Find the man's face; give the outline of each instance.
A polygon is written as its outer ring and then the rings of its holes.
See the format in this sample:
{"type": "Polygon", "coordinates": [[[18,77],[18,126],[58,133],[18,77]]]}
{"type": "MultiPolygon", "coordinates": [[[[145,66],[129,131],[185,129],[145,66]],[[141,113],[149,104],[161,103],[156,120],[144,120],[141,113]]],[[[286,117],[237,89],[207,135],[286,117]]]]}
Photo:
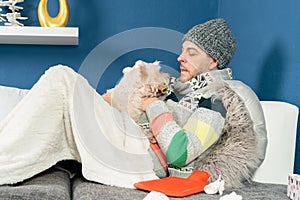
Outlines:
{"type": "Polygon", "coordinates": [[[185,82],[202,73],[203,73],[217,69],[217,65],[218,65],[217,61],[211,57],[205,52],[193,43],[187,40],[183,42],[182,47],[182,51],[181,55],[177,59],[180,64],[180,70],[181,74],[179,78],[180,82],[185,82]]]}

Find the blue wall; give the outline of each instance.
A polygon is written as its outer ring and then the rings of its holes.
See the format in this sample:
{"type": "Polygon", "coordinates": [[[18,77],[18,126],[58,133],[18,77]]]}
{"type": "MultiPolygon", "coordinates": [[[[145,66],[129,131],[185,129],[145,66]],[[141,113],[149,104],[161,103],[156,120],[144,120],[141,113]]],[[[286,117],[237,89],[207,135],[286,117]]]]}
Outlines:
{"type": "MultiPolygon", "coordinates": [[[[72,26],[79,27],[79,31],[80,37],[79,46],[42,46],[20,45],[0,45],[0,84],[26,88],[30,88],[38,79],[43,72],[52,65],[59,63],[68,65],[77,70],[79,69],[81,64],[90,52],[101,42],[121,32],[141,27],[161,27],[174,30],[181,32],[185,32],[191,27],[196,24],[217,16],[217,11],[218,0],[191,0],[188,5],[184,0],[178,0],[174,3],[169,0],[130,0],[126,1],[114,0],[91,0],[87,2],[77,3],[79,1],[69,0],[71,14],[68,26],[72,26]]],[[[124,62],[116,61],[107,71],[108,74],[102,83],[98,88],[99,92],[104,92],[106,87],[111,87],[121,76],[120,68],[131,65],[138,59],[142,59],[150,61],[161,60],[177,68],[176,56],[170,55],[166,58],[162,56],[158,57],[158,51],[153,50],[152,52],[146,51],[147,54],[131,54],[120,58],[124,62]],[[110,79],[108,84],[106,79],[110,79]]],[[[29,17],[29,20],[23,22],[27,26],[39,26],[37,12],[38,0],[28,0],[21,4],[24,8],[21,15],[29,17]]],[[[52,15],[56,15],[58,6],[57,0],[49,0],[48,5],[52,15]]],[[[118,51],[118,46],[110,47],[110,51],[118,51]]],[[[178,52],[181,48],[181,41],[178,41],[178,52]]],[[[104,55],[99,55],[99,60],[104,55]]],[[[168,54],[165,51],[164,55],[168,54]]]]}
{"type": "MultiPolygon", "coordinates": [[[[237,39],[237,52],[230,66],[233,68],[235,77],[243,81],[253,88],[262,100],[279,100],[292,103],[300,107],[299,94],[300,81],[298,77],[300,60],[300,16],[298,9],[300,5],[300,1],[288,0],[284,1],[278,0],[253,0],[249,1],[237,0],[175,0],[129,0],[125,1],[117,0],[101,0],[79,1],[69,0],[71,12],[69,26],[79,27],[80,31],[79,46],[7,45],[0,45],[0,84],[25,88],[30,88],[38,79],[43,72],[51,66],[60,63],[68,65],[78,71],[92,50],[104,41],[119,33],[141,27],[160,27],[178,31],[184,33],[194,25],[219,16],[226,19],[233,30],[237,39]]],[[[121,77],[120,69],[133,64],[138,58],[149,61],[160,60],[165,64],[177,70],[176,54],[157,49],[146,48],[126,53],[118,58],[107,68],[97,88],[100,93],[104,92],[106,88],[112,87],[121,77]]],[[[23,16],[28,16],[29,20],[23,22],[27,26],[38,26],[37,11],[38,0],[26,0],[20,5],[24,6],[23,16]]],[[[56,15],[58,4],[56,0],[49,0],[49,8],[52,15],[56,15]]],[[[295,171],[300,172],[300,151],[297,147],[296,154],[295,171]]],[[[122,47],[116,44],[108,49],[107,53],[112,53],[122,47]]],[[[104,66],[94,64],[90,69],[96,71],[104,66]]],[[[99,55],[98,60],[105,59],[106,55],[99,55]]],[[[178,51],[180,51],[180,40],[173,42],[178,44],[178,51]]],[[[126,41],[133,44],[137,41],[126,41]]]]}
{"type": "MultiPolygon", "coordinates": [[[[300,5],[300,1],[288,0],[284,1],[278,0],[253,0],[249,1],[227,0],[220,0],[219,5],[219,16],[227,19],[231,26],[237,39],[237,52],[231,65],[237,78],[243,81],[253,88],[261,100],[278,100],[292,103],[300,107],[300,95],[299,91],[300,85],[300,81],[299,77],[300,73],[300,15],[299,11],[300,5]]],[[[295,172],[300,173],[300,119],[298,119],[298,125],[297,144],[295,158],[295,172]]],[[[283,138],[285,133],[281,133],[283,138]]]]}

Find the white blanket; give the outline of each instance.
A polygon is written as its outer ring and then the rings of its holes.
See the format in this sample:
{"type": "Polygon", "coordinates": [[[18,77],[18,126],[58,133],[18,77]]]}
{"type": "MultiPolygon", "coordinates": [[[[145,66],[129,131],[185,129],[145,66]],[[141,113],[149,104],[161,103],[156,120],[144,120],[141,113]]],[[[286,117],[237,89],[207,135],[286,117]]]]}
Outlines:
{"type": "Polygon", "coordinates": [[[121,113],[109,106],[102,98],[88,83],[84,78],[66,66],[56,66],[49,69],[26,95],[0,124],[0,184],[8,184],[20,182],[33,176],[49,168],[62,160],[74,159],[82,163],[83,176],[89,180],[110,185],[132,188],[134,183],[143,180],[156,179],[151,158],[147,151],[149,144],[138,126],[132,122],[126,113],[121,113]]]}

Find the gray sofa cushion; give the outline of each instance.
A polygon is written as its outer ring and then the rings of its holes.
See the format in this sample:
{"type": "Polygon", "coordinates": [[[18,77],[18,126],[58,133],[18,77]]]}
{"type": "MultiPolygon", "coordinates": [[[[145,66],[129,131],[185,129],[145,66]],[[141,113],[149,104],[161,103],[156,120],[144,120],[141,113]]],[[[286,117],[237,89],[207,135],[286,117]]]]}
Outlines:
{"type": "Polygon", "coordinates": [[[52,168],[38,175],[19,184],[11,185],[0,186],[0,200],[30,200],[35,199],[52,200],[66,200],[71,199],[70,181],[69,174],[63,171],[58,170],[54,168],[52,168]]]}
{"type": "Polygon", "coordinates": [[[147,192],[131,189],[117,187],[109,186],[97,183],[92,182],[85,180],[82,176],[78,176],[74,178],[72,188],[73,193],[72,195],[74,200],[100,200],[98,199],[105,200],[124,200],[128,199],[133,200],[141,200],[148,194],[147,192]]]}
{"type": "MultiPolygon", "coordinates": [[[[105,200],[142,200],[149,193],[143,191],[123,188],[110,186],[105,185],[92,182],[85,180],[82,176],[78,176],[74,178],[72,189],[74,200],[87,200],[85,199],[94,200],[98,199],[105,200]]],[[[247,183],[247,184],[239,189],[225,191],[224,195],[229,194],[234,191],[239,195],[243,196],[243,200],[280,200],[289,199],[287,196],[287,185],[264,184],[255,182],[247,183]]],[[[194,200],[204,199],[207,200],[219,200],[221,196],[217,195],[210,195],[203,193],[198,193],[200,194],[192,195],[181,199],[194,200]]],[[[169,198],[172,199],[179,199],[177,198],[169,198]]]]}

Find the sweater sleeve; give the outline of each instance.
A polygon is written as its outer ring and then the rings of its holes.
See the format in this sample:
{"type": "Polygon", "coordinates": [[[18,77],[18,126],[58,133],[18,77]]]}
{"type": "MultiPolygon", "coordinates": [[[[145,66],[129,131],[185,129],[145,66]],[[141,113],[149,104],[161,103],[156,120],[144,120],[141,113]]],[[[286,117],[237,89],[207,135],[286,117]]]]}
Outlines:
{"type": "Polygon", "coordinates": [[[192,161],[206,151],[210,147],[217,142],[222,132],[222,130],[225,121],[221,114],[212,110],[204,108],[198,108],[188,119],[182,128],[176,123],[171,113],[166,105],[163,101],[155,101],[148,106],[146,111],[150,124],[150,128],[154,135],[161,149],[166,156],[171,165],[179,167],[184,166],[192,161]]]}

